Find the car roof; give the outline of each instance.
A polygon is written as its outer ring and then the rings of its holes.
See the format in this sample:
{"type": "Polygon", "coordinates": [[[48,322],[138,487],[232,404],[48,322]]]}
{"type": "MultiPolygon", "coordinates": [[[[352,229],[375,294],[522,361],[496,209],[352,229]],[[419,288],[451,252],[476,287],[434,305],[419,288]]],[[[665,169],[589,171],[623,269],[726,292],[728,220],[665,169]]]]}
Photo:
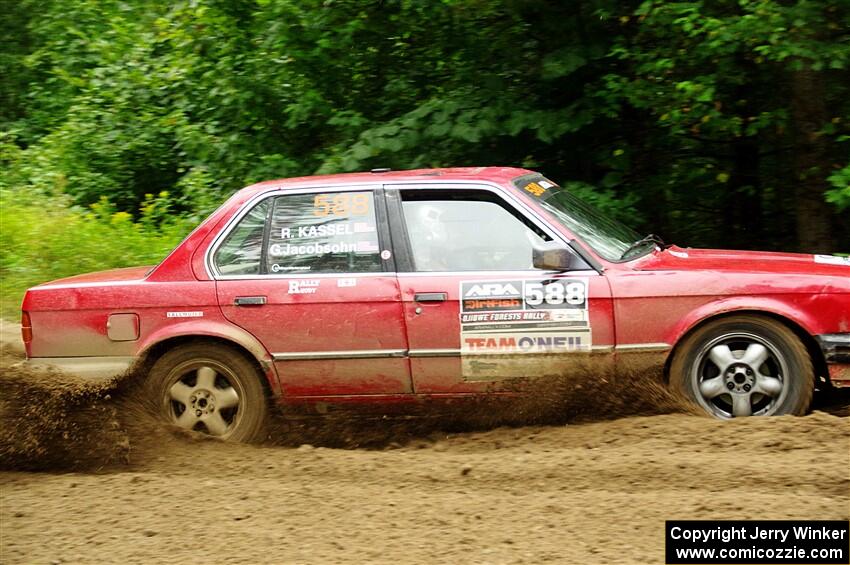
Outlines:
{"type": "Polygon", "coordinates": [[[375,183],[379,184],[402,181],[406,182],[461,181],[475,180],[502,183],[508,182],[520,176],[534,172],[525,169],[510,167],[456,167],[450,168],[421,169],[398,171],[380,169],[364,172],[309,176],[264,181],[246,187],[242,190],[255,193],[274,190],[303,188],[307,186],[375,183]]]}

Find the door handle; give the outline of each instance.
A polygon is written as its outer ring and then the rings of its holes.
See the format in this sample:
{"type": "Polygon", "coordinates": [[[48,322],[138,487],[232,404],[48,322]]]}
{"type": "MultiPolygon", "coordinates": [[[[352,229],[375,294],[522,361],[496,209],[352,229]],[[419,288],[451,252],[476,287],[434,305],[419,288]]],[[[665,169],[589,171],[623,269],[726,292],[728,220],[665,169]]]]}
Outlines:
{"type": "Polygon", "coordinates": [[[234,304],[238,306],[246,306],[257,305],[257,306],[266,304],[267,299],[266,296],[247,296],[245,297],[236,297],[234,300],[234,304]]]}
{"type": "Polygon", "coordinates": [[[446,301],[448,297],[446,292],[432,292],[428,293],[415,293],[414,298],[415,302],[442,302],[446,301]]]}

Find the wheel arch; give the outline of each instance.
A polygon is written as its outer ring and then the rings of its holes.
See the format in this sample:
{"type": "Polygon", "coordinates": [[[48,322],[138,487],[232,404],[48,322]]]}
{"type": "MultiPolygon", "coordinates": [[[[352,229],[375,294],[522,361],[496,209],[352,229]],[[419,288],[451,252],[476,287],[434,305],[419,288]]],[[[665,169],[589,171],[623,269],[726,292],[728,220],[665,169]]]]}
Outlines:
{"type": "Polygon", "coordinates": [[[755,308],[737,308],[719,311],[697,320],[680,333],[668,355],[664,367],[664,377],[666,382],[670,382],[670,368],[673,360],[680,349],[683,342],[692,334],[709,323],[722,319],[738,315],[749,315],[765,317],[781,323],[794,333],[801,341],[808,352],[814,368],[815,377],[829,381],[829,374],[823,352],[812,334],[807,331],[798,321],[786,315],[774,311],[755,308]]]}
{"type": "Polygon", "coordinates": [[[225,331],[217,331],[205,328],[190,327],[171,332],[167,335],[151,336],[141,349],[138,355],[136,365],[145,374],[164,353],[183,344],[204,342],[221,345],[236,350],[252,363],[265,378],[261,379],[264,387],[271,397],[276,397],[280,396],[280,385],[272,357],[255,338],[240,328],[224,328],[225,331]]]}

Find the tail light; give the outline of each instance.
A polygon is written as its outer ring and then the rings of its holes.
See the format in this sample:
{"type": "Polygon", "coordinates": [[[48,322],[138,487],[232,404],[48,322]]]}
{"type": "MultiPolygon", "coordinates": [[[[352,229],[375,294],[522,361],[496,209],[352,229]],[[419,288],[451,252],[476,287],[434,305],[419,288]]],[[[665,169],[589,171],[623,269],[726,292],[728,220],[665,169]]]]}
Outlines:
{"type": "Polygon", "coordinates": [[[25,344],[31,343],[32,339],[32,326],[30,316],[28,312],[24,311],[23,310],[21,320],[21,325],[22,339],[25,344]]]}

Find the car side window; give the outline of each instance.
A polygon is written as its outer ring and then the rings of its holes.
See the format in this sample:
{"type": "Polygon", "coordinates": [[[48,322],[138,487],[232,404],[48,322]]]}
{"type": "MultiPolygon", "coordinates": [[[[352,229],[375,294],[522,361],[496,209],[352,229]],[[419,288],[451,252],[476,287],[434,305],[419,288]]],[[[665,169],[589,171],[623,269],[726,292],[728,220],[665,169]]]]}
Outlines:
{"type": "Polygon", "coordinates": [[[266,271],[271,274],[380,272],[382,268],[375,210],[374,195],[371,191],[354,192],[316,193],[277,196],[274,200],[266,248],[266,271]]]}
{"type": "Polygon", "coordinates": [[[443,191],[401,191],[402,207],[410,245],[414,270],[420,272],[532,270],[532,251],[534,246],[552,239],[491,192],[471,190],[443,191]]]}
{"type": "Polygon", "coordinates": [[[248,275],[261,273],[263,239],[270,202],[267,198],[250,210],[230,232],[216,251],[214,257],[214,263],[219,273],[223,275],[248,275]]]}

